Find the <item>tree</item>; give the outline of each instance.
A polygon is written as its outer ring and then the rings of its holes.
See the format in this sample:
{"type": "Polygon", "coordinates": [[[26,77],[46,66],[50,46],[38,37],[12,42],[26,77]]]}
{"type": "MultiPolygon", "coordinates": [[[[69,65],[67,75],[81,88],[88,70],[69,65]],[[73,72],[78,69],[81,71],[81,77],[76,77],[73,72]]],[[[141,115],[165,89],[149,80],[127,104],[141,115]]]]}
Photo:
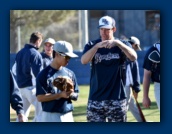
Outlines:
{"type": "Polygon", "coordinates": [[[21,42],[28,42],[31,32],[35,31],[39,31],[42,32],[44,27],[46,27],[53,23],[60,23],[64,22],[70,15],[70,17],[75,15],[76,14],[76,10],[10,10],[10,52],[12,53],[16,53],[18,50],[17,30],[18,26],[22,27],[21,28],[21,33],[22,37],[21,42]]]}

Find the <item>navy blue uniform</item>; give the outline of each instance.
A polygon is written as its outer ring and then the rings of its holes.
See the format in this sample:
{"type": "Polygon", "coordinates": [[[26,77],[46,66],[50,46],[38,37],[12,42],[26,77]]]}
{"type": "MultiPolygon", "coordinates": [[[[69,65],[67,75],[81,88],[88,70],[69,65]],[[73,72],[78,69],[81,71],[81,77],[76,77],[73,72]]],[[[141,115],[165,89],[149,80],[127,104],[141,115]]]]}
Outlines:
{"type": "Polygon", "coordinates": [[[150,53],[154,51],[155,50],[160,53],[160,45],[159,43],[155,44],[153,44],[155,45],[148,49],[148,50],[146,54],[144,59],[143,68],[147,70],[152,72],[151,78],[153,82],[157,82],[160,83],[160,62],[158,63],[156,63],[152,61],[148,58],[150,53]],[[159,47],[156,47],[157,46],[159,47]]]}
{"type": "MultiPolygon", "coordinates": [[[[160,111],[160,43],[156,43],[150,48],[149,48],[145,56],[143,67],[145,70],[149,71],[149,74],[151,74],[151,80],[154,82],[154,91],[155,99],[157,103],[157,105],[160,111]]],[[[150,101],[148,94],[146,94],[148,97],[144,97],[143,100],[144,100],[143,103],[146,107],[150,106],[150,103],[147,102],[151,102],[150,101]]],[[[147,76],[145,77],[144,75],[144,79],[146,79],[150,80],[150,78],[147,76]]],[[[146,87],[144,90],[149,91],[146,87]]],[[[143,83],[144,86],[144,84],[146,85],[147,83],[143,83]]],[[[150,81],[149,82],[148,84],[150,84],[150,81]]]]}
{"type": "Polygon", "coordinates": [[[23,88],[27,87],[34,86],[36,85],[35,81],[37,74],[41,71],[43,67],[43,63],[42,58],[40,54],[37,50],[38,48],[35,47],[29,44],[26,44],[24,48],[19,51],[16,56],[16,69],[17,79],[17,83],[19,87],[19,88],[23,88]]]}
{"type": "MultiPolygon", "coordinates": [[[[93,57],[91,61],[91,71],[90,86],[90,90],[87,107],[87,121],[92,122],[102,122],[106,121],[106,117],[109,122],[122,122],[126,121],[126,95],[124,87],[125,89],[126,74],[125,67],[126,67],[125,63],[126,59],[127,59],[125,55],[119,47],[116,46],[110,49],[104,48],[102,48],[98,49],[93,57]]],[[[85,46],[83,53],[84,54],[88,51],[98,43],[101,42],[101,39],[96,39],[98,40],[91,41],[87,44],[85,46]]],[[[131,45],[127,42],[121,41],[124,43],[131,47],[131,45]]]]}
{"type": "MultiPolygon", "coordinates": [[[[70,78],[73,81],[74,85],[74,91],[75,93],[79,93],[78,85],[76,79],[75,74],[70,70],[65,67],[63,67],[59,70],[53,69],[50,65],[48,66],[40,72],[36,80],[36,95],[41,95],[50,93],[53,94],[61,92],[60,90],[53,86],[53,80],[59,76],[66,76],[70,78]]],[[[51,112],[64,113],[64,114],[68,112],[73,111],[73,106],[72,102],[70,98],[60,98],[60,99],[44,102],[42,102],[42,107],[43,111],[47,112],[51,112]]],[[[77,98],[73,99],[76,100],[77,100],[77,98]]],[[[78,97],[77,95],[76,97],[78,97]]]]}
{"type": "Polygon", "coordinates": [[[23,108],[23,103],[21,95],[16,82],[10,69],[10,102],[11,106],[16,112],[16,114],[23,114],[24,113],[23,108]]]}
{"type": "Polygon", "coordinates": [[[51,61],[52,63],[53,58],[49,56],[44,52],[42,52],[41,55],[43,59],[43,68],[48,67],[46,66],[50,65],[51,61]]]}
{"type": "MultiPolygon", "coordinates": [[[[126,59],[126,57],[119,47],[116,46],[110,49],[104,48],[98,49],[91,62],[91,72],[90,87],[89,100],[94,100],[98,101],[107,100],[118,100],[125,99],[126,97],[124,89],[125,83],[125,79],[123,79],[124,72],[122,72],[125,65],[124,63],[126,59]],[[106,68],[106,70],[103,69],[106,68]]],[[[97,40],[91,41],[87,44],[86,44],[84,49],[83,54],[85,53],[90,49],[96,44],[99,42],[101,42],[101,38],[97,40]]],[[[131,46],[129,43],[125,42],[123,42],[129,45],[131,48],[131,46]]]]}

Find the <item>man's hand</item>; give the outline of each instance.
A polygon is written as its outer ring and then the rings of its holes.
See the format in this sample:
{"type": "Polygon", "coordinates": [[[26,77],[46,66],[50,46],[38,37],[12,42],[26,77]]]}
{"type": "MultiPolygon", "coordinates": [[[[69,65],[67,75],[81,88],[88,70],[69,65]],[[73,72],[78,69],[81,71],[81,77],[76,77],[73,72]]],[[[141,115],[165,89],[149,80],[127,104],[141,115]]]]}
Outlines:
{"type": "Polygon", "coordinates": [[[28,121],[27,116],[26,118],[23,114],[19,114],[17,115],[18,117],[18,122],[27,122],[28,121]]]}
{"type": "Polygon", "coordinates": [[[107,48],[105,47],[109,44],[109,40],[105,40],[105,41],[100,42],[95,45],[96,50],[97,49],[102,48],[107,48]]]}
{"type": "Polygon", "coordinates": [[[144,97],[142,103],[145,108],[150,108],[151,102],[150,98],[148,97],[144,97]]]}
{"type": "Polygon", "coordinates": [[[98,49],[99,48],[109,48],[109,49],[115,46],[115,40],[104,40],[104,41],[97,43],[95,47],[98,49]]]}
{"type": "Polygon", "coordinates": [[[62,99],[63,98],[69,98],[72,92],[73,91],[67,91],[69,92],[63,91],[60,93],[59,93],[62,99]]]}
{"type": "Polygon", "coordinates": [[[105,48],[109,48],[109,49],[115,46],[116,46],[116,44],[115,40],[107,40],[103,41],[105,43],[103,43],[105,48]]]}

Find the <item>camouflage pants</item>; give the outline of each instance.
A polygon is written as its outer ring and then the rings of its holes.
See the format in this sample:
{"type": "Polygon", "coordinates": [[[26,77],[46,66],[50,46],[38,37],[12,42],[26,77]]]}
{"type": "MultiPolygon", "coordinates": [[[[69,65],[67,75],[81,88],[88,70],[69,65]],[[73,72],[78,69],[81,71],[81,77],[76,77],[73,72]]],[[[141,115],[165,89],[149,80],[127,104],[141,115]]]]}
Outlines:
{"type": "Polygon", "coordinates": [[[87,121],[90,122],[106,122],[106,120],[109,122],[126,122],[127,118],[126,112],[127,113],[126,103],[126,99],[123,100],[112,100],[98,101],[94,101],[90,100],[88,101],[87,112],[87,121]]]}

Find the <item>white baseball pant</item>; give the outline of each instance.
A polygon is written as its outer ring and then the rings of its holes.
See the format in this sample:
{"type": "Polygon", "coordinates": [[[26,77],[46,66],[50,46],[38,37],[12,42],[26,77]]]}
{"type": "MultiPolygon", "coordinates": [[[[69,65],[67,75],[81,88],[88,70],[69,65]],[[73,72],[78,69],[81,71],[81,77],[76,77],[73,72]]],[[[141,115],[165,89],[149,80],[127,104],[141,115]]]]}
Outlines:
{"type": "Polygon", "coordinates": [[[139,113],[139,111],[137,107],[134,99],[132,95],[132,88],[131,90],[130,86],[125,86],[125,89],[127,97],[126,100],[127,98],[127,109],[130,110],[130,111],[135,118],[138,122],[142,122],[142,119],[139,113]]]}
{"type": "Polygon", "coordinates": [[[27,87],[25,88],[20,88],[20,90],[22,97],[23,101],[24,115],[28,118],[30,112],[31,104],[34,106],[35,110],[35,112],[33,122],[39,122],[40,120],[40,115],[42,111],[42,107],[40,102],[38,102],[36,95],[36,88],[34,87],[27,87]]]}
{"type": "Polygon", "coordinates": [[[160,83],[154,82],[154,93],[157,105],[159,110],[160,110],[160,83]]]}
{"type": "Polygon", "coordinates": [[[41,116],[41,122],[74,122],[73,116],[72,112],[69,112],[65,114],[58,113],[52,112],[54,113],[42,111],[41,116]]]}

